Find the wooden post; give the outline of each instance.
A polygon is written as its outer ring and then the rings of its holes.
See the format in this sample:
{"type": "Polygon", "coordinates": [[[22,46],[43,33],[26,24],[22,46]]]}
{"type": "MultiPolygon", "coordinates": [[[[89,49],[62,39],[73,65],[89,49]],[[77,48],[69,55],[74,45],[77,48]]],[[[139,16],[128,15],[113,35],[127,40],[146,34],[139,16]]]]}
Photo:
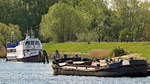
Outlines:
{"type": "Polygon", "coordinates": [[[45,50],[43,50],[44,60],[46,59],[47,63],[49,63],[49,61],[47,53],[45,50]]]}

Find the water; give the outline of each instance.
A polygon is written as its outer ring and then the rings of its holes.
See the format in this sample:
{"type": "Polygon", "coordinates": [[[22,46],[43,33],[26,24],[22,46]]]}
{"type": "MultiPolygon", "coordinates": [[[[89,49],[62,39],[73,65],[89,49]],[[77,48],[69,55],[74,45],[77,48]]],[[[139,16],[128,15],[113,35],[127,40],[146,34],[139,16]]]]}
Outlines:
{"type": "Polygon", "coordinates": [[[124,78],[119,78],[101,77],[96,77],[78,76],[62,76],[64,75],[55,76],[51,73],[53,73],[53,71],[51,67],[51,62],[50,64],[34,63],[30,63],[12,62],[7,62],[4,60],[0,59],[0,84],[149,84],[150,82],[150,77],[134,78],[122,77],[124,78]]]}

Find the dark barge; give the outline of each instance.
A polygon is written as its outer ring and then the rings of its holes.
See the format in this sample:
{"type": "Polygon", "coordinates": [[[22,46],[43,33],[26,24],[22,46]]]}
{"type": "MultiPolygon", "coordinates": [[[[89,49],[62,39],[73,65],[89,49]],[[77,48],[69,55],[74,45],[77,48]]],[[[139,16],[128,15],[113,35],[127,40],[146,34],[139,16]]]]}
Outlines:
{"type": "Polygon", "coordinates": [[[63,58],[55,58],[55,59],[52,64],[52,67],[54,71],[53,75],[73,75],[86,76],[90,76],[107,77],[120,77],[124,76],[131,77],[142,77],[147,76],[147,64],[146,60],[133,60],[135,59],[122,60],[118,58],[101,60],[95,60],[84,58],[75,57],[73,58],[67,58],[66,56],[63,58]]]}

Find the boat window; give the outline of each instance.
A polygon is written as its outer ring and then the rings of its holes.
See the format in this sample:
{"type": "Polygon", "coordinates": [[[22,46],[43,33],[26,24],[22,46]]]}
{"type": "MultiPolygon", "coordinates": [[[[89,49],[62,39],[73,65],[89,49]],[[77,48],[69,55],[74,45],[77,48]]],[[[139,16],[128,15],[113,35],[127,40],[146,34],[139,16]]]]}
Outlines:
{"type": "Polygon", "coordinates": [[[30,45],[30,42],[28,41],[26,41],[25,45],[30,45]]]}
{"type": "Polygon", "coordinates": [[[16,49],[13,49],[12,52],[16,52],[16,49]]]}
{"type": "Polygon", "coordinates": [[[40,45],[39,41],[37,41],[36,40],[35,45],[40,45]]]}
{"type": "Polygon", "coordinates": [[[16,51],[16,49],[11,49],[6,51],[9,53],[17,52],[16,51]]]}
{"type": "Polygon", "coordinates": [[[34,41],[31,41],[31,45],[34,45],[34,41]]]}

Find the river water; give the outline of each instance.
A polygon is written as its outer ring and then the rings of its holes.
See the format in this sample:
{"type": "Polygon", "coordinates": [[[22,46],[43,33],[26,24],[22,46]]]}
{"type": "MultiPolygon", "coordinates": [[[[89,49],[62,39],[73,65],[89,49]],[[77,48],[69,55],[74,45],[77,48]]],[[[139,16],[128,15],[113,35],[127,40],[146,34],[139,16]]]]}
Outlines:
{"type": "Polygon", "coordinates": [[[150,84],[150,77],[135,78],[123,77],[119,78],[107,77],[100,77],[76,76],[65,76],[61,75],[57,76],[53,75],[53,71],[51,67],[51,63],[49,64],[35,63],[31,63],[13,62],[7,62],[4,60],[0,59],[0,84],[150,84]]]}

